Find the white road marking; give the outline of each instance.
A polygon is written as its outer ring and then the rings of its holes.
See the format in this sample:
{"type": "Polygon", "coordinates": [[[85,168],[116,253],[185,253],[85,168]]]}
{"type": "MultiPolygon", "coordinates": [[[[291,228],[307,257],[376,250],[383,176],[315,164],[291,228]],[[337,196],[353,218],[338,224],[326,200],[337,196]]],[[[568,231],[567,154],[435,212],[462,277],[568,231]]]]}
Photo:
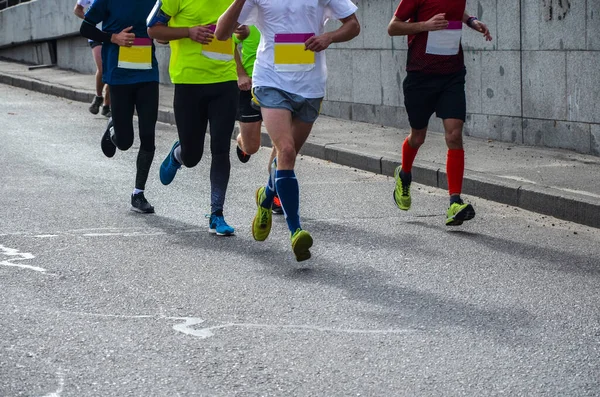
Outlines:
{"type": "Polygon", "coordinates": [[[205,322],[205,320],[198,318],[185,317],[183,318],[178,318],[168,317],[171,319],[183,320],[186,321],[182,324],[177,324],[172,327],[175,330],[182,333],[204,339],[208,338],[214,335],[209,328],[199,329],[200,330],[189,328],[193,326],[205,322]]]}
{"type": "Polygon", "coordinates": [[[160,228],[154,228],[150,229],[146,228],[125,228],[121,229],[117,228],[76,229],[64,231],[57,231],[45,233],[14,232],[10,233],[0,234],[0,236],[22,236],[36,238],[54,238],[64,236],[98,237],[135,237],[154,236],[171,235],[204,232],[207,230],[203,228],[186,229],[182,230],[174,226],[173,228],[164,230],[160,228]]]}
{"type": "Polygon", "coordinates": [[[44,273],[46,272],[46,269],[39,267],[30,265],[18,264],[11,261],[16,261],[33,259],[36,257],[30,253],[19,252],[18,250],[0,245],[0,255],[5,255],[11,257],[13,257],[8,260],[0,261],[0,266],[14,267],[32,270],[44,273]]]}
{"type": "Polygon", "coordinates": [[[207,321],[198,317],[170,317],[162,315],[119,315],[92,313],[72,312],[61,312],[64,313],[96,317],[105,317],[129,319],[145,319],[149,318],[158,319],[183,321],[183,323],[176,324],[172,326],[175,331],[202,339],[206,339],[210,337],[214,336],[213,330],[232,328],[258,328],[268,330],[284,330],[314,332],[373,335],[376,334],[382,335],[393,334],[404,334],[417,332],[416,329],[405,328],[395,329],[365,329],[324,327],[315,325],[300,324],[296,325],[287,325],[247,323],[225,323],[218,325],[197,329],[191,327],[207,321]]]}
{"type": "Polygon", "coordinates": [[[65,381],[63,372],[60,369],[57,373],[58,381],[58,387],[56,391],[47,395],[43,396],[44,397],[60,397],[60,394],[63,392],[64,388],[65,381]]]}
{"type": "Polygon", "coordinates": [[[412,329],[351,329],[324,327],[309,325],[283,325],[265,324],[243,323],[230,323],[197,330],[200,331],[206,331],[210,332],[212,330],[236,327],[243,328],[258,328],[276,330],[291,330],[296,331],[319,332],[344,333],[347,334],[402,334],[416,332],[412,329]]]}
{"type": "Polygon", "coordinates": [[[164,232],[160,232],[146,233],[139,232],[125,233],[121,233],[115,232],[117,233],[88,233],[81,235],[84,237],[112,237],[116,236],[123,237],[130,237],[147,236],[151,236],[164,235],[168,233],[164,232]]]}

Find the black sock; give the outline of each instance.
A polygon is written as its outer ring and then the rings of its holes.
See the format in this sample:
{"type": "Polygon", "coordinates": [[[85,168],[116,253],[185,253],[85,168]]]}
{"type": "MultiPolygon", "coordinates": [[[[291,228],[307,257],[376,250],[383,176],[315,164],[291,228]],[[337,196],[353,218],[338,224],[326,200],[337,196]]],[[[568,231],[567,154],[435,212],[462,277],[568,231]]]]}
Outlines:
{"type": "Polygon", "coordinates": [[[223,215],[223,210],[216,210],[216,211],[211,214],[211,215],[215,216],[219,216],[222,217],[223,215]]]}
{"type": "Polygon", "coordinates": [[[147,181],[154,155],[154,151],[147,151],[140,148],[137,158],[137,169],[135,187],[141,190],[145,190],[145,185],[147,181]]]}
{"type": "Polygon", "coordinates": [[[452,205],[454,203],[463,204],[463,202],[460,196],[461,195],[453,195],[451,196],[450,197],[450,204],[452,205]]]}
{"type": "Polygon", "coordinates": [[[405,184],[411,184],[412,180],[412,173],[405,173],[402,169],[400,172],[400,177],[404,185],[405,184]]]}

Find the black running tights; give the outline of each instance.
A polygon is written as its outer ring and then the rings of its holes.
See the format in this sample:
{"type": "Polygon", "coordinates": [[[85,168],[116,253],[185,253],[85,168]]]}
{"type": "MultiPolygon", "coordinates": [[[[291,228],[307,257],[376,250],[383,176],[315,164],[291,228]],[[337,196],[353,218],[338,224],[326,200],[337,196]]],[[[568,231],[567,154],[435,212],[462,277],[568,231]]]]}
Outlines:
{"type": "Polygon", "coordinates": [[[145,82],[136,84],[110,85],[111,103],[111,110],[115,134],[115,143],[120,150],[128,150],[134,144],[134,133],[133,120],[134,112],[137,110],[140,142],[140,148],[137,161],[136,188],[144,190],[155,151],[155,128],[158,114],[159,92],[158,82],[145,82]]]}

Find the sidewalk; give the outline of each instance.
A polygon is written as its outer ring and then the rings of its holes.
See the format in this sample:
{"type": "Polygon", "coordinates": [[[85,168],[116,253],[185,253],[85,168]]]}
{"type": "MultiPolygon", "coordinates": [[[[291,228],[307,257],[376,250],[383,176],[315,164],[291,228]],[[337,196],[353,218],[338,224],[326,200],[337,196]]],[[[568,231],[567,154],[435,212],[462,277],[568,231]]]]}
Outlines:
{"type": "MultiPolygon", "coordinates": [[[[466,167],[463,192],[467,195],[472,195],[566,220],[600,228],[600,157],[579,154],[568,151],[530,147],[465,137],[466,167]]],[[[303,150],[303,154],[364,170],[391,176],[400,159],[401,144],[408,131],[321,116],[317,122],[310,137],[303,150]]],[[[0,61],[0,83],[19,87],[82,102],[91,102],[93,95],[94,77],[54,68],[29,70],[27,65],[0,61]]],[[[441,188],[447,188],[445,171],[446,149],[443,134],[430,133],[415,162],[413,173],[415,182],[441,188]]],[[[172,104],[173,90],[172,86],[161,86],[159,121],[174,124],[172,104]]],[[[263,143],[269,147],[270,141],[263,132],[263,143]]]]}

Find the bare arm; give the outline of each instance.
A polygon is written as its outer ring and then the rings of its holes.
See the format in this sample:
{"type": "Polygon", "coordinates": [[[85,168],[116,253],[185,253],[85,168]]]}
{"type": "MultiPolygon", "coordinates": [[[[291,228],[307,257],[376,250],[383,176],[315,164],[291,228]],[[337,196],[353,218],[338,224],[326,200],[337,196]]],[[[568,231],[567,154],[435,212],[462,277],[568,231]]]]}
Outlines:
{"type": "Polygon", "coordinates": [[[337,43],[349,41],[356,37],[361,32],[360,24],[355,14],[349,16],[340,20],[343,25],[334,31],[325,33],[319,36],[314,36],[308,39],[305,44],[306,49],[316,52],[322,51],[329,47],[333,43],[337,43]]]}
{"type": "Polygon", "coordinates": [[[415,35],[424,32],[440,30],[446,29],[448,26],[448,22],[445,18],[445,13],[441,13],[436,15],[427,21],[421,22],[409,22],[403,21],[394,16],[388,26],[388,35],[393,36],[415,35]]]}
{"type": "Polygon", "coordinates": [[[85,15],[84,9],[82,5],[76,4],[73,11],[75,15],[81,19],[84,19],[85,15]]]}
{"type": "Polygon", "coordinates": [[[238,79],[238,88],[243,91],[247,91],[251,90],[252,86],[252,81],[246,72],[243,66],[240,55],[238,50],[234,51],[234,56],[235,60],[238,79]]]}
{"type": "Polygon", "coordinates": [[[201,44],[209,44],[212,40],[214,36],[207,26],[181,27],[170,27],[164,24],[157,24],[147,29],[149,37],[161,42],[167,42],[184,38],[188,38],[201,44]]]}
{"type": "Polygon", "coordinates": [[[464,14],[463,15],[462,22],[466,24],[473,29],[483,34],[486,41],[491,41],[492,37],[486,24],[482,22],[477,19],[474,19],[469,26],[468,22],[471,17],[465,10],[464,14]]]}
{"type": "Polygon", "coordinates": [[[235,0],[227,10],[219,17],[216,28],[215,33],[216,39],[224,41],[232,36],[235,30],[239,26],[238,21],[241,12],[246,0],[235,0]]]}
{"type": "Polygon", "coordinates": [[[189,28],[183,27],[174,28],[163,24],[157,24],[153,26],[148,28],[147,30],[150,38],[162,41],[169,41],[176,40],[189,37],[189,28]]]}

